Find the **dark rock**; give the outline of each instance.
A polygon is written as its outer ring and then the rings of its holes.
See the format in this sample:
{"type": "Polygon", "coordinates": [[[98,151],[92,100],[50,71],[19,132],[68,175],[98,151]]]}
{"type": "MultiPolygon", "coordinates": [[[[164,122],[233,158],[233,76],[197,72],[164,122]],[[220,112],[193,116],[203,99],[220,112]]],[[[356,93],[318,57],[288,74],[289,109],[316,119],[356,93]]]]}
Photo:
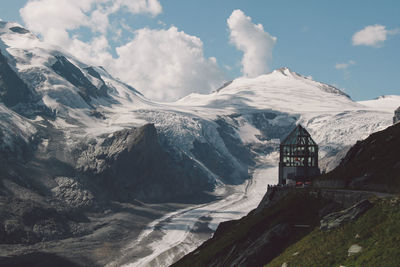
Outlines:
{"type": "Polygon", "coordinates": [[[23,34],[29,33],[29,30],[26,29],[18,26],[13,27],[9,28],[10,30],[16,33],[23,34]]]}
{"type": "Polygon", "coordinates": [[[284,198],[291,193],[296,191],[296,189],[294,188],[286,187],[272,186],[267,188],[267,191],[260,202],[256,209],[252,211],[255,215],[270,207],[276,204],[284,198]]]}
{"type": "Polygon", "coordinates": [[[72,209],[84,209],[92,206],[94,202],[94,197],[91,192],[85,189],[80,183],[75,180],[71,178],[65,177],[59,177],[55,178],[56,183],[59,185],[51,190],[55,198],[59,199],[59,200],[72,209]]]}
{"type": "Polygon", "coordinates": [[[70,260],[55,254],[40,252],[35,252],[22,255],[7,257],[0,257],[0,266],[17,267],[51,267],[55,266],[60,267],[77,267],[82,266],[70,260]]]}
{"type": "Polygon", "coordinates": [[[399,122],[400,122],[400,107],[396,109],[394,113],[393,122],[393,124],[395,124],[399,122]]]}
{"type": "Polygon", "coordinates": [[[31,98],[31,92],[27,86],[12,69],[9,65],[5,56],[0,52],[0,99],[6,106],[11,107],[16,105],[19,103],[27,103],[31,98]]]}
{"type": "Polygon", "coordinates": [[[104,114],[100,112],[95,110],[91,110],[89,114],[89,115],[98,119],[100,119],[105,120],[106,118],[104,114]]]}
{"type": "Polygon", "coordinates": [[[104,80],[102,79],[100,74],[92,67],[88,67],[84,69],[88,71],[88,74],[97,79],[100,81],[101,81],[102,84],[99,89],[99,93],[100,95],[105,97],[107,96],[107,92],[111,90],[106,84],[104,80]]]}
{"type": "Polygon", "coordinates": [[[264,263],[269,261],[273,257],[268,257],[265,251],[269,251],[272,256],[277,249],[279,243],[285,242],[292,232],[292,228],[286,223],[275,225],[275,226],[259,235],[255,240],[245,241],[242,247],[233,247],[229,252],[229,253],[214,260],[209,263],[209,266],[223,266],[225,261],[230,258],[229,266],[262,266],[264,263]]]}
{"type": "Polygon", "coordinates": [[[216,230],[213,235],[213,237],[217,237],[224,234],[227,230],[228,229],[233,226],[236,225],[237,221],[238,220],[231,220],[229,221],[221,222],[218,226],[216,230]]]}
{"type": "Polygon", "coordinates": [[[238,184],[242,183],[245,179],[249,178],[247,169],[243,166],[235,166],[233,162],[223,154],[218,152],[212,145],[206,142],[203,143],[197,140],[193,141],[193,148],[191,151],[206,167],[221,178],[221,180],[228,184],[238,184]]]}
{"type": "Polygon", "coordinates": [[[364,200],[347,209],[337,212],[332,213],[327,215],[321,220],[321,224],[320,229],[323,230],[328,230],[339,227],[340,226],[348,222],[355,220],[363,214],[369,209],[373,206],[373,204],[367,200],[364,200]]]}
{"type": "Polygon", "coordinates": [[[52,65],[52,69],[58,74],[64,78],[76,87],[77,87],[82,98],[90,105],[90,98],[93,97],[95,98],[100,96],[104,96],[104,92],[97,89],[89,80],[80,70],[80,69],[70,62],[63,56],[59,55],[54,57],[58,60],[52,65]]]}
{"type": "Polygon", "coordinates": [[[400,147],[400,124],[397,123],[384,130],[371,134],[366,140],[359,141],[350,149],[337,167],[330,172],[322,175],[313,181],[313,185],[320,187],[346,188],[362,190],[376,191],[393,193],[400,192],[400,162],[398,154],[398,147],[400,147]]]}
{"type": "Polygon", "coordinates": [[[228,81],[226,82],[220,87],[215,91],[218,92],[222,90],[224,88],[230,85],[233,81],[228,81]]]}
{"type": "Polygon", "coordinates": [[[48,219],[44,219],[39,221],[33,225],[33,232],[43,241],[58,239],[68,236],[69,232],[69,229],[65,226],[67,225],[63,224],[57,222],[52,218],[48,219]]]}
{"type": "Polygon", "coordinates": [[[143,201],[162,201],[182,199],[191,196],[201,195],[204,190],[212,190],[212,185],[203,178],[205,175],[200,168],[196,168],[195,163],[187,158],[183,158],[180,162],[174,162],[173,158],[160,146],[156,129],[152,123],[139,128],[127,129],[113,133],[100,142],[89,146],[82,152],[77,162],[77,170],[89,178],[88,181],[94,186],[97,193],[105,195],[105,197],[122,201],[135,201],[135,199],[143,201]]]}
{"type": "Polygon", "coordinates": [[[67,205],[56,203],[53,205],[50,203],[37,202],[31,199],[25,200],[10,197],[0,199],[0,244],[33,244],[42,241],[57,240],[62,239],[67,237],[80,236],[88,233],[85,225],[88,221],[87,217],[81,213],[77,212],[77,208],[70,209],[67,205]]]}
{"type": "Polygon", "coordinates": [[[328,204],[318,211],[318,216],[321,218],[325,216],[334,212],[335,212],[341,208],[342,208],[342,205],[335,201],[332,201],[328,203],[328,204]]]}
{"type": "Polygon", "coordinates": [[[232,262],[232,266],[258,266],[264,263],[269,261],[272,257],[268,258],[262,257],[263,252],[270,251],[279,250],[275,248],[280,246],[278,244],[286,241],[288,237],[292,234],[292,228],[287,223],[283,223],[277,225],[270,229],[271,230],[266,231],[253,242],[243,251],[239,257],[232,262]]]}
{"type": "Polygon", "coordinates": [[[27,235],[22,224],[19,220],[15,219],[7,219],[9,220],[5,220],[3,224],[4,230],[3,238],[0,242],[1,243],[18,243],[27,242],[26,237],[27,235]]]}
{"type": "Polygon", "coordinates": [[[244,145],[239,137],[235,135],[235,132],[233,128],[226,121],[222,119],[218,119],[216,122],[219,126],[217,130],[219,134],[224,141],[225,145],[231,154],[246,165],[250,166],[254,165],[253,155],[250,152],[248,148],[244,145]]]}

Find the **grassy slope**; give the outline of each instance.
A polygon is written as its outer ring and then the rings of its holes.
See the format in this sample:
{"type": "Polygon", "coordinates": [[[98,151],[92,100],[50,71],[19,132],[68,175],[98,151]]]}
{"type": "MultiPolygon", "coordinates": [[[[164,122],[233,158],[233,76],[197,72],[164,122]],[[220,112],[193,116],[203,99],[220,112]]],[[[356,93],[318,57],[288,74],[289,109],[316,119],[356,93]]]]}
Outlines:
{"type": "Polygon", "coordinates": [[[347,267],[352,266],[400,266],[400,198],[385,199],[374,200],[374,207],[367,212],[357,220],[344,225],[338,228],[323,232],[317,228],[298,242],[288,247],[285,251],[266,266],[280,266],[285,262],[290,266],[338,266],[343,265],[347,267]],[[359,244],[362,248],[362,252],[348,257],[348,250],[352,244],[359,244]]]}
{"type": "MultiPolygon", "coordinates": [[[[327,204],[319,199],[313,198],[296,189],[274,205],[268,206],[259,214],[251,213],[242,219],[222,225],[220,233],[216,232],[213,238],[207,241],[200,247],[173,266],[207,266],[211,263],[221,263],[225,266],[229,266],[232,261],[242,255],[257,238],[275,226],[285,222],[291,225],[289,237],[275,242],[273,247],[266,245],[261,252],[247,256],[257,263],[248,266],[260,266],[274,259],[268,266],[281,266],[285,262],[292,266],[400,266],[400,201],[393,205],[389,200],[375,200],[374,207],[357,220],[335,229],[325,232],[319,231],[319,224],[318,211],[327,204]],[[359,244],[364,249],[361,253],[348,257],[348,250],[352,244],[359,244]],[[292,226],[296,224],[309,224],[313,228],[301,229],[292,226]],[[237,251],[236,255],[232,255],[232,251],[237,251]]],[[[317,179],[338,180],[345,181],[346,187],[356,189],[393,192],[400,192],[400,123],[374,134],[352,147],[340,165],[335,170],[317,179]]]]}
{"type": "MultiPolygon", "coordinates": [[[[215,234],[213,238],[207,241],[197,249],[173,265],[174,266],[208,266],[211,261],[215,258],[224,258],[228,254],[232,247],[239,247],[250,240],[254,240],[267,230],[281,223],[289,223],[290,227],[290,234],[288,238],[280,241],[258,255],[255,255],[255,261],[261,264],[269,261],[281,253],[282,249],[297,241],[310,232],[310,230],[319,224],[318,211],[328,203],[317,196],[313,197],[304,190],[297,190],[285,197],[275,205],[264,210],[258,214],[251,214],[239,220],[231,222],[226,227],[221,235],[215,234]],[[301,224],[310,225],[310,228],[297,228],[292,226],[296,224],[301,224]]],[[[225,263],[229,265],[230,259],[227,257],[225,263]]]]}

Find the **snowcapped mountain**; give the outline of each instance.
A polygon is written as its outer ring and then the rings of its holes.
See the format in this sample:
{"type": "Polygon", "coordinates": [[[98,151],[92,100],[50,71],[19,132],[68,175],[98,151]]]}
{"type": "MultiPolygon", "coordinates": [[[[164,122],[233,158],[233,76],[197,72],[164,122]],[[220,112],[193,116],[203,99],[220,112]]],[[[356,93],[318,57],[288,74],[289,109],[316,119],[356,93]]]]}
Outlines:
{"type": "MultiPolygon", "coordinates": [[[[400,107],[400,96],[391,96],[369,101],[356,102],[335,87],[315,81],[285,68],[254,78],[239,78],[227,83],[215,92],[205,95],[191,94],[173,103],[150,102],[137,90],[112,76],[104,68],[88,65],[57,47],[46,44],[20,25],[0,21],[0,244],[30,243],[74,237],[90,236],[88,248],[95,243],[101,244],[112,235],[116,243],[125,238],[127,224],[136,225],[134,230],[143,229],[158,208],[138,202],[172,202],[199,203],[220,197],[209,205],[192,206],[154,221],[133,244],[137,248],[146,249],[147,237],[158,229],[170,233],[154,241],[154,254],[160,253],[163,264],[171,262],[175,257],[194,248],[196,242],[186,242],[187,232],[208,220],[210,229],[215,229],[219,222],[240,217],[255,207],[263,195],[267,185],[278,181],[276,170],[279,142],[300,122],[320,146],[320,168],[330,170],[338,164],[348,148],[357,141],[392,124],[393,106],[400,107]],[[86,212],[96,213],[94,220],[85,220],[86,212]],[[127,223],[118,212],[131,214],[127,223]],[[176,247],[177,231],[181,243],[183,247],[176,247]],[[184,232],[177,225],[182,223],[186,226],[184,232]],[[136,207],[131,211],[127,203],[136,207]],[[171,243],[173,253],[168,252],[171,243]]],[[[65,253],[81,253],[82,239],[65,250],[64,243],[59,245],[65,253]]],[[[104,261],[111,259],[101,253],[104,261]]],[[[151,255],[143,261],[153,261],[151,255]]]]}
{"type": "MultiPolygon", "coordinates": [[[[219,185],[240,183],[249,177],[249,171],[256,163],[259,156],[271,153],[277,149],[279,142],[297,123],[302,123],[321,147],[323,169],[330,169],[338,163],[333,159],[355,142],[391,124],[392,113],[368,102],[354,102],[344,93],[335,87],[315,81],[284,68],[255,78],[239,78],[208,95],[192,94],[173,103],[156,103],[145,98],[140,92],[110,75],[104,68],[87,65],[61,49],[44,43],[27,30],[15,23],[0,22],[0,82],[1,116],[8,119],[1,120],[1,146],[3,152],[15,149],[14,139],[19,141],[20,146],[28,146],[32,152],[26,161],[39,157],[54,158],[72,169],[72,173],[56,172],[58,176],[71,176],[76,179],[99,177],[104,184],[112,183],[116,191],[127,181],[115,178],[116,183],[106,180],[117,174],[130,182],[123,186],[135,187],[131,197],[141,199],[164,200],[175,196],[162,187],[167,183],[161,172],[147,174],[150,178],[146,180],[138,173],[129,168],[123,158],[130,154],[124,151],[134,145],[133,139],[146,137],[157,141],[161,146],[152,146],[152,153],[166,152],[164,160],[177,167],[181,177],[175,181],[187,190],[194,184],[199,185],[198,190],[209,190],[219,185]],[[157,133],[148,127],[137,133],[132,130],[148,123],[154,123],[157,133]],[[145,188],[140,189],[145,181],[150,181],[145,188]],[[154,185],[158,193],[153,192],[150,183],[154,185]],[[114,169],[125,170],[123,175],[114,169]]],[[[45,183],[50,190],[55,177],[50,177],[45,183]]],[[[183,194],[183,190],[177,190],[175,198],[183,194]]],[[[145,161],[151,159],[155,155],[149,154],[145,161]]],[[[171,170],[171,177],[179,174],[171,170]]],[[[145,147],[140,150],[144,154],[145,147]]]]}
{"type": "Polygon", "coordinates": [[[400,101],[400,95],[384,95],[376,98],[376,99],[364,101],[360,101],[359,103],[366,106],[370,107],[371,109],[387,111],[388,112],[392,112],[397,108],[399,107],[400,101]]]}

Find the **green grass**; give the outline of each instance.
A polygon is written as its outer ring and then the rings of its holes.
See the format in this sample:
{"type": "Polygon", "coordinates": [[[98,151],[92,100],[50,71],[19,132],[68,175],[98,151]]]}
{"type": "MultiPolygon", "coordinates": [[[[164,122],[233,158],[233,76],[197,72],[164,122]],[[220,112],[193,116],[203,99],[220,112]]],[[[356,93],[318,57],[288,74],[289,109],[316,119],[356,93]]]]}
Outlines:
{"type": "Polygon", "coordinates": [[[223,230],[223,234],[217,235],[207,241],[200,247],[196,251],[191,253],[173,266],[207,266],[213,258],[223,258],[228,254],[232,247],[239,247],[250,240],[254,240],[267,230],[281,223],[288,223],[289,225],[300,224],[310,225],[312,228],[291,228],[293,229],[289,237],[285,240],[281,240],[280,244],[274,244],[273,250],[265,251],[264,260],[268,259],[271,260],[282,252],[282,249],[299,240],[310,232],[313,227],[319,224],[318,214],[318,210],[326,204],[326,201],[321,199],[317,196],[313,197],[305,190],[295,190],[282,199],[276,204],[258,214],[253,214],[246,216],[239,220],[232,222],[223,230]]]}
{"type": "Polygon", "coordinates": [[[296,243],[288,247],[282,254],[277,257],[266,266],[280,266],[285,262],[290,266],[338,266],[342,265],[347,267],[352,266],[400,266],[400,197],[385,200],[379,199],[374,200],[374,206],[356,221],[348,223],[338,228],[323,232],[317,228],[309,234],[296,243]],[[348,250],[352,244],[359,244],[362,248],[362,252],[348,257],[348,250]]]}

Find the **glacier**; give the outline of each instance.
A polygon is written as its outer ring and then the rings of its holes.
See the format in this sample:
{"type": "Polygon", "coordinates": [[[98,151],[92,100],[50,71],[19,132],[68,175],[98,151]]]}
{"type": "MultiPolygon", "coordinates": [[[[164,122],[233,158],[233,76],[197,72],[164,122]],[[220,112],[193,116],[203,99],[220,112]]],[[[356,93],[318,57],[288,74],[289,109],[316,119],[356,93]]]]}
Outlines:
{"type": "Polygon", "coordinates": [[[300,123],[308,130],[320,147],[321,170],[328,171],[334,168],[352,144],[374,132],[388,127],[392,122],[393,110],[400,105],[400,96],[386,96],[373,100],[356,102],[339,89],[294,72],[287,68],[281,68],[255,78],[238,78],[209,94],[191,94],[175,102],[163,103],[149,100],[138,90],[111,75],[103,67],[87,65],[62,49],[45,43],[20,25],[1,21],[0,26],[0,52],[4,59],[1,66],[16,77],[13,81],[6,80],[4,73],[0,73],[2,84],[0,99],[0,157],[7,165],[2,167],[2,194],[19,194],[15,188],[28,188],[38,203],[52,200],[46,192],[56,189],[61,176],[77,182],[98,199],[118,201],[140,201],[154,203],[179,202],[192,203],[183,209],[168,213],[150,223],[144,231],[121,250],[121,254],[109,262],[109,266],[124,264],[166,266],[197,246],[211,235],[221,221],[239,218],[257,206],[268,186],[277,182],[277,150],[281,139],[300,123]],[[166,168],[146,175],[144,167],[135,173],[135,168],[140,168],[140,159],[150,166],[166,168]],[[30,170],[38,164],[43,164],[40,178],[30,177],[30,170]],[[55,162],[63,167],[42,175],[55,162]],[[130,171],[118,177],[112,177],[122,168],[130,171]],[[197,195],[201,201],[200,205],[190,197],[197,195]],[[7,94],[14,98],[10,102],[4,101],[7,94]],[[21,90],[20,96],[12,95],[16,89],[21,90]],[[134,167],[130,166],[130,159],[138,162],[134,167]],[[159,166],[157,159],[169,163],[159,166]],[[21,162],[25,163],[24,172],[20,168],[21,162]],[[136,254],[141,255],[141,259],[133,260],[136,254]],[[204,231],[195,232],[200,225],[204,231]],[[144,139],[135,143],[138,136],[144,139]],[[116,191],[110,194],[106,191],[112,189],[116,191]],[[130,196],[123,197],[121,191],[130,196]]]}

